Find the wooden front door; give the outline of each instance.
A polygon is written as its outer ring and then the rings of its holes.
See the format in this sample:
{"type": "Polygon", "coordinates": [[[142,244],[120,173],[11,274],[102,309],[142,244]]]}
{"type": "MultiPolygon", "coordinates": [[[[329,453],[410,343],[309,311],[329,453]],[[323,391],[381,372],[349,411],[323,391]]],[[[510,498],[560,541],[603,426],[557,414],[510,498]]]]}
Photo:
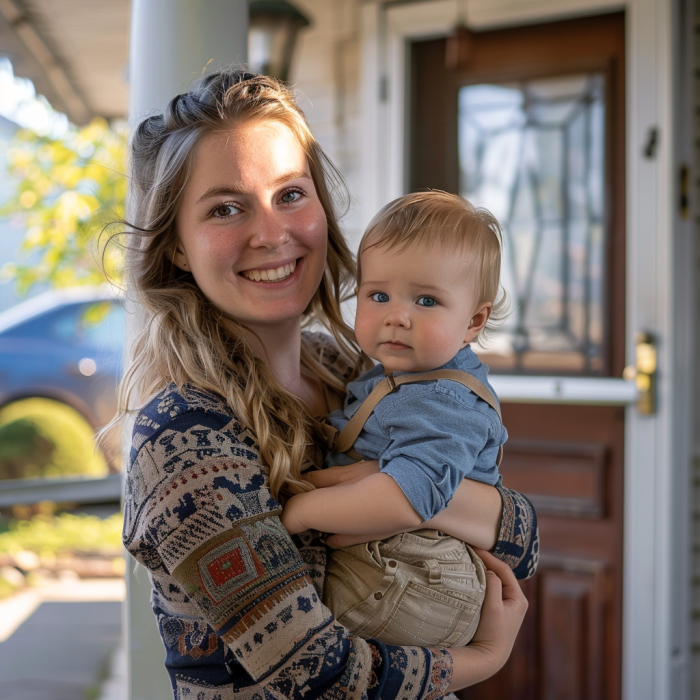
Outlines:
{"type": "MultiPolygon", "coordinates": [[[[474,34],[469,63],[457,70],[445,68],[446,39],[415,42],[410,47],[412,77],[410,155],[410,189],[437,188],[458,193],[493,212],[503,225],[505,245],[502,279],[511,299],[511,315],[479,353],[495,375],[550,377],[621,377],[624,359],[625,140],[624,135],[624,14],[611,15],[474,34]]],[[[622,554],[624,407],[607,404],[603,395],[587,405],[503,402],[503,418],[510,435],[502,467],[505,484],[528,495],[538,509],[542,557],[537,576],[522,584],[531,605],[510,661],[498,675],[479,686],[461,692],[462,699],[615,700],[621,696],[622,554]]]]}

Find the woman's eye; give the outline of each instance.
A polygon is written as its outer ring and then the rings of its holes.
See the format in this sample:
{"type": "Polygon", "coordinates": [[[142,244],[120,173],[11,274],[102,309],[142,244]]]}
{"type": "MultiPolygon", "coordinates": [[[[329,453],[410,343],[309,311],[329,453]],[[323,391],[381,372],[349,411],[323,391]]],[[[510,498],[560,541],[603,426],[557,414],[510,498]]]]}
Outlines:
{"type": "Polygon", "coordinates": [[[215,209],[213,213],[215,217],[220,218],[228,218],[240,212],[237,206],[233,204],[222,204],[215,209]]]}
{"type": "Polygon", "coordinates": [[[370,298],[374,301],[380,303],[386,303],[389,301],[389,297],[386,293],[380,292],[370,294],[370,298]]]}
{"type": "Polygon", "coordinates": [[[437,305],[438,303],[436,299],[432,297],[428,296],[423,296],[418,299],[416,303],[421,306],[428,307],[432,307],[437,305]]]}
{"type": "Polygon", "coordinates": [[[281,203],[286,204],[290,204],[295,202],[303,196],[302,192],[298,190],[288,190],[281,195],[280,199],[281,203]]]}

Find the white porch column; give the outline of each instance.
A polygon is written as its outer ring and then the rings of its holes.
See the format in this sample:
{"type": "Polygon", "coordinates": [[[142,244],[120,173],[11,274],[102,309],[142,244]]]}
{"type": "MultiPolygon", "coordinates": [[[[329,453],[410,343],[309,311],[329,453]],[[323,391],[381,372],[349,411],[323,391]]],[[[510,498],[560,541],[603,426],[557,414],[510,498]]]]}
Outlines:
{"type": "MultiPolygon", "coordinates": [[[[215,66],[243,63],[247,60],[248,0],[133,0],[129,73],[130,95],[130,119],[133,125],[155,111],[159,110],[175,95],[185,91],[192,80],[202,73],[211,60],[210,70],[215,66]]],[[[128,670],[128,700],[168,700],[173,696],[164,666],[164,650],[150,606],[150,585],[146,570],[129,558],[127,562],[127,598],[124,615],[128,670]]],[[[127,344],[134,335],[133,323],[138,323],[138,314],[130,314],[128,318],[132,325],[127,331],[127,344]]]]}

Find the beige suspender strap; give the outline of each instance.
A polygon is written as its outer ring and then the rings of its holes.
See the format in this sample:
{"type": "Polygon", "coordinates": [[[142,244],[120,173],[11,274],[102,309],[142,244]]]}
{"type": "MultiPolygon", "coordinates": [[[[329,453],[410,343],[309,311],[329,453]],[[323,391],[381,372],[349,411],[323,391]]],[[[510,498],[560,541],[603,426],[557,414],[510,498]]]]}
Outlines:
{"type": "Polygon", "coordinates": [[[374,389],[364,401],[343,429],[338,433],[333,450],[339,453],[345,453],[350,449],[359,435],[367,420],[375,408],[382,399],[393,391],[397,386],[391,374],[376,385],[374,389]]]}
{"type": "MultiPolygon", "coordinates": [[[[489,390],[478,380],[468,373],[458,370],[435,370],[417,374],[406,374],[395,378],[391,373],[377,385],[343,429],[339,433],[335,442],[334,451],[338,453],[347,452],[352,446],[359,435],[369,417],[381,400],[399,386],[405,384],[442,379],[446,379],[458,382],[466,387],[487,403],[501,416],[500,410],[497,402],[489,390]]],[[[498,460],[499,465],[502,452],[501,447],[498,460]]]]}
{"type": "Polygon", "coordinates": [[[339,394],[324,383],[323,386],[324,396],[328,409],[328,413],[338,410],[342,410],[344,401],[339,394]]]}
{"type": "Polygon", "coordinates": [[[456,370],[435,370],[415,375],[403,375],[395,379],[396,386],[406,383],[412,383],[418,381],[427,381],[432,380],[445,379],[457,382],[461,384],[469,389],[480,398],[490,405],[496,412],[500,419],[501,415],[500,408],[497,401],[487,387],[473,376],[464,371],[456,370]]]}

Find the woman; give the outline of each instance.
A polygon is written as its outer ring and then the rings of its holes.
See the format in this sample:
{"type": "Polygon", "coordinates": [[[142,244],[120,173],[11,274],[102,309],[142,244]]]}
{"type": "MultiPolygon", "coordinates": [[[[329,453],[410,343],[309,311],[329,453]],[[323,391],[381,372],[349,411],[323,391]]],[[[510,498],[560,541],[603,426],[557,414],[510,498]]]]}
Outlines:
{"type": "MultiPolygon", "coordinates": [[[[124,538],[127,549],[150,570],[153,588],[152,602],[167,653],[166,663],[176,698],[435,698],[490,676],[506,661],[527,605],[508,567],[484,552],[485,561],[492,568],[481,626],[471,647],[451,650],[388,646],[350,636],[321,603],[326,548],[316,532],[292,540],[280,523],[280,497],[314,488],[301,474],[317,460],[311,437],[312,417],[326,413],[329,401],[363,365],[351,332],[342,319],[339,302],[352,282],[354,265],[333,213],[332,190],[340,182],[310,132],[289,91],[272,79],[230,70],[202,78],[188,94],[175,97],[163,114],[142,121],[133,138],[131,196],[136,244],[130,253],[130,287],[146,313],[121,390],[121,417],[139,405],[126,484],[124,538]],[[334,337],[301,333],[302,324],[314,318],[324,322],[334,337]]],[[[446,510],[443,526],[489,548],[495,545],[510,567],[534,566],[536,539],[533,520],[519,516],[529,505],[511,492],[484,487],[488,492],[466,491],[460,501],[493,525],[478,531],[454,508],[446,510]],[[514,523],[525,524],[515,537],[514,523]]],[[[353,478],[353,469],[318,474],[317,486],[353,478]]]]}

